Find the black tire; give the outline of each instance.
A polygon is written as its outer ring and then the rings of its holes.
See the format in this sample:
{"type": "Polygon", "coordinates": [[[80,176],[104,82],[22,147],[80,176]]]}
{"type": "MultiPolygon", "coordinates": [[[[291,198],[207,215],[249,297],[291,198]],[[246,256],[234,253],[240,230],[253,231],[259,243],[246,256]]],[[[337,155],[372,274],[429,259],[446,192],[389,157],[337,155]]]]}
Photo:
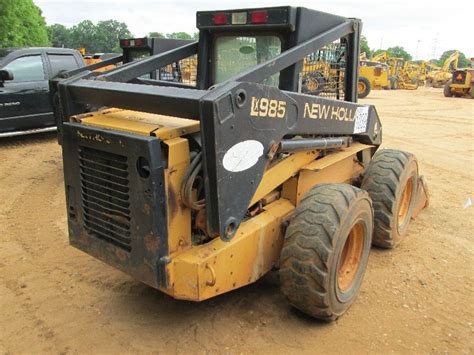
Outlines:
{"type": "Polygon", "coordinates": [[[359,77],[358,88],[358,98],[364,98],[368,96],[371,90],[371,84],[369,80],[365,77],[359,77]],[[359,86],[361,86],[361,90],[359,90],[359,86]]]}
{"type": "Polygon", "coordinates": [[[448,81],[444,86],[443,91],[444,97],[452,97],[453,95],[450,89],[450,87],[451,81],[448,81]]]}
{"type": "Polygon", "coordinates": [[[304,75],[302,81],[302,93],[306,94],[315,95],[320,95],[324,90],[327,83],[322,73],[318,72],[311,72],[304,75]]]}
{"type": "Polygon", "coordinates": [[[371,245],[373,225],[373,211],[369,195],[365,191],[347,184],[325,184],[313,187],[306,195],[297,208],[286,232],[281,257],[280,272],[281,290],[293,306],[312,317],[327,321],[335,320],[345,312],[354,301],[358,293],[366,268],[371,245]]]}
{"type": "Polygon", "coordinates": [[[367,191],[371,197],[375,214],[374,222],[373,245],[385,248],[392,248],[399,244],[402,239],[406,234],[415,206],[417,193],[418,173],[418,164],[416,159],[412,154],[397,150],[386,149],[376,152],[365,173],[362,181],[361,188],[367,191]]]}
{"type": "Polygon", "coordinates": [[[397,90],[398,88],[398,80],[395,78],[391,78],[390,81],[390,89],[393,90],[397,90]]]}

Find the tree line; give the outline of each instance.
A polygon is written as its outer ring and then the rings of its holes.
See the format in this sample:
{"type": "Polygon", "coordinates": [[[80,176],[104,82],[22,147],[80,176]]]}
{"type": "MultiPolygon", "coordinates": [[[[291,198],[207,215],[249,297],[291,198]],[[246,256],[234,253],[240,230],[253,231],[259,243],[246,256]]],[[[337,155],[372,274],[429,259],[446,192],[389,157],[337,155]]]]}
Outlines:
{"type": "MultiPolygon", "coordinates": [[[[70,48],[86,48],[87,53],[120,52],[119,38],[132,38],[133,36],[126,23],[120,22],[112,19],[99,22],[95,24],[89,20],[85,20],[69,28],[61,24],[55,24],[47,26],[40,8],[34,4],[33,0],[0,0],[0,48],[17,47],[48,46],[70,48]]],[[[370,49],[367,38],[362,36],[360,44],[361,53],[365,52],[368,58],[385,51],[391,56],[400,57],[406,60],[413,60],[412,55],[401,46],[396,46],[385,49],[370,49]]],[[[191,34],[184,32],[165,33],[157,32],[150,32],[147,37],[153,37],[177,39],[198,39],[198,32],[191,34]]],[[[430,61],[441,67],[446,58],[456,50],[445,51],[439,58],[430,61]]],[[[469,63],[464,54],[460,53],[458,67],[467,67],[469,63]]]]}

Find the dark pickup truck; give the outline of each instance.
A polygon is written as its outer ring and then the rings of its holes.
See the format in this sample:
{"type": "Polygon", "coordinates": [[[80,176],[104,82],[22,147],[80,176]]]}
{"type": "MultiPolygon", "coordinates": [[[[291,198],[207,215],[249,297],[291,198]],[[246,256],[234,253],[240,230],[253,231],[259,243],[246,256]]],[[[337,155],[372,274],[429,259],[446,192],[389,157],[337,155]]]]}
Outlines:
{"type": "Polygon", "coordinates": [[[86,66],[80,52],[71,49],[49,48],[0,49],[0,137],[40,131],[55,130],[55,123],[53,109],[49,94],[49,80],[57,76],[61,72],[86,66]]]}

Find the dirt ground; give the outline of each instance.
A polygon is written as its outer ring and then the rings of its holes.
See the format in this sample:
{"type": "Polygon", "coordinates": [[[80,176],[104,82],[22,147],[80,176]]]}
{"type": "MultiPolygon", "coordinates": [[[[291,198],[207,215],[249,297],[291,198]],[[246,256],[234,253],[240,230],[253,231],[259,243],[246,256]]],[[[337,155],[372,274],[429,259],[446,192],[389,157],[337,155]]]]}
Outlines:
{"type": "Polygon", "coordinates": [[[409,234],[400,247],[392,251],[373,250],[359,298],[345,315],[331,325],[316,322],[291,309],[280,292],[274,278],[268,277],[253,285],[202,303],[177,301],[134,280],[68,245],[60,148],[51,134],[0,140],[0,352],[11,353],[53,352],[58,353],[218,352],[269,353],[419,353],[433,352],[472,353],[474,349],[474,233],[474,207],[463,207],[468,198],[474,199],[474,100],[443,97],[441,89],[420,89],[416,91],[373,91],[364,103],[375,104],[383,122],[384,146],[408,150],[416,154],[432,194],[431,204],[410,227],[409,234]]]}

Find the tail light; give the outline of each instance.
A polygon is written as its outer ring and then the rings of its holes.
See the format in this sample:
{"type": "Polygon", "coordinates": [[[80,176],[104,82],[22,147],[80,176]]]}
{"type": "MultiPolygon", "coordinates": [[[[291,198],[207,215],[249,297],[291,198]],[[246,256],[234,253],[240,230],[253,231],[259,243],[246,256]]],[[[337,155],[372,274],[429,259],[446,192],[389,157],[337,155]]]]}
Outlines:
{"type": "Polygon", "coordinates": [[[268,12],[266,11],[254,11],[252,12],[251,13],[251,23],[254,24],[260,24],[267,23],[268,21],[268,12]]]}
{"type": "Polygon", "coordinates": [[[226,25],[228,22],[227,14],[223,13],[217,13],[213,15],[213,24],[216,25],[226,25]]]}

